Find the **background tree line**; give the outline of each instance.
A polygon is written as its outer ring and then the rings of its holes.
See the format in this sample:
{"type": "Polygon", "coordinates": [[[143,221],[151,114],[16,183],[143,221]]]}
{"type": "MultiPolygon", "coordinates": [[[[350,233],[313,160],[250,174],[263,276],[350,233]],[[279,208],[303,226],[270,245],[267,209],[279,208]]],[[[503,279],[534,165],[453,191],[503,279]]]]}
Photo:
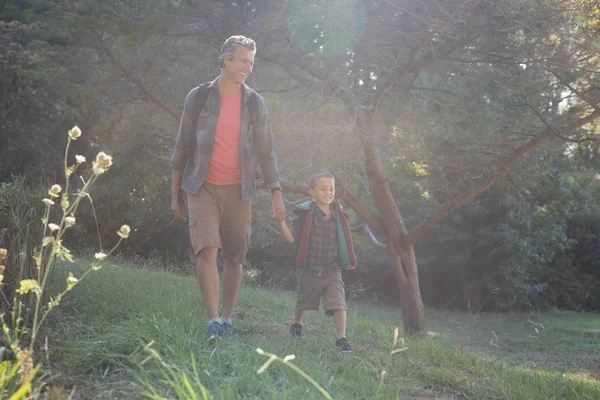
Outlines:
{"type": "MultiPolygon", "coordinates": [[[[124,251],[126,255],[179,260],[186,273],[186,227],[169,215],[169,159],[184,99],[191,87],[218,75],[218,50],[225,37],[238,32],[258,40],[257,64],[249,84],[259,90],[268,101],[280,164],[288,184],[287,209],[303,199],[303,187],[312,172],[330,170],[341,185],[338,195],[351,211],[361,268],[349,277],[355,295],[401,299],[405,324],[416,330],[423,330],[421,294],[426,304],[465,309],[521,309],[550,307],[600,309],[598,137],[600,109],[599,6],[597,1],[560,2],[539,0],[501,1],[351,0],[319,1],[158,1],[4,1],[0,7],[1,126],[0,131],[0,227],[8,228],[1,240],[22,246],[25,227],[36,222],[41,208],[33,193],[59,180],[65,131],[77,123],[87,132],[71,153],[90,156],[101,149],[114,156],[115,166],[95,189],[95,212],[103,230],[98,235],[91,207],[85,211],[85,222],[70,240],[82,248],[93,245],[127,221],[134,230],[124,251]]],[[[294,252],[281,240],[268,212],[268,191],[262,190],[255,203],[254,230],[250,261],[263,284],[290,284],[294,252]]]]}

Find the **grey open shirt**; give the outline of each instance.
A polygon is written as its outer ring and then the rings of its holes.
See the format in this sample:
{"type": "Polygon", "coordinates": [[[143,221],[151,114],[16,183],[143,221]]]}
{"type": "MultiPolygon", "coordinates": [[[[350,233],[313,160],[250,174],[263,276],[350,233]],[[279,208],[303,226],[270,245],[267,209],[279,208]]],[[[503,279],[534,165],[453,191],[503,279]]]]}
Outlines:
{"type": "MultiPolygon", "coordinates": [[[[186,99],[174,150],[170,163],[171,169],[183,169],[181,188],[187,192],[194,194],[198,192],[203,183],[212,152],[217,123],[220,111],[220,97],[217,84],[218,78],[209,84],[209,94],[205,105],[198,117],[196,135],[196,147],[195,152],[190,148],[194,102],[198,87],[191,90],[186,99]]],[[[257,160],[260,165],[267,185],[279,180],[279,174],[267,108],[264,98],[257,93],[257,100],[256,115],[251,116],[248,106],[248,101],[254,90],[244,84],[242,88],[242,99],[240,133],[240,156],[242,179],[241,186],[242,200],[250,199],[254,196],[255,187],[257,160]],[[256,121],[252,124],[251,117],[256,121]]]]}

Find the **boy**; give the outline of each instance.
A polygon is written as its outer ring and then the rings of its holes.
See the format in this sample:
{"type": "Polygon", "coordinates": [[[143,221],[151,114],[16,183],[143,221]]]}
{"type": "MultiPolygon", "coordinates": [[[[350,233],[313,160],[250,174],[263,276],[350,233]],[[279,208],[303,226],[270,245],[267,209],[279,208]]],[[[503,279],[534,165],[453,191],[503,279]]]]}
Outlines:
{"type": "Polygon", "coordinates": [[[284,236],[289,243],[297,241],[296,256],[298,283],[298,295],[295,313],[295,321],[290,327],[291,334],[295,337],[300,337],[302,333],[304,310],[318,310],[320,300],[323,296],[325,313],[329,316],[333,315],[337,332],[336,346],[343,352],[351,352],[352,348],[345,336],[346,314],[345,292],[341,274],[341,265],[350,270],[356,267],[356,261],[347,220],[341,206],[333,201],[335,197],[335,178],[326,171],[311,176],[309,193],[315,200],[298,205],[294,210],[298,217],[294,225],[293,234],[283,218],[278,218],[284,236]]]}

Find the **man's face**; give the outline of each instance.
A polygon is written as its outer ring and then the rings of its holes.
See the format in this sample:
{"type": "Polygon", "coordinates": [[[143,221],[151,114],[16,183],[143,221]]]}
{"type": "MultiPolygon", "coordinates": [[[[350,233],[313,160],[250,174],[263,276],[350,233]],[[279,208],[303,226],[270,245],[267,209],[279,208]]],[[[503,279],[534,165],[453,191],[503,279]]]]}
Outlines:
{"type": "Polygon", "coordinates": [[[223,72],[225,76],[241,86],[244,83],[246,79],[252,72],[254,61],[255,52],[243,46],[239,46],[236,50],[231,59],[224,57],[224,65],[223,72]]]}

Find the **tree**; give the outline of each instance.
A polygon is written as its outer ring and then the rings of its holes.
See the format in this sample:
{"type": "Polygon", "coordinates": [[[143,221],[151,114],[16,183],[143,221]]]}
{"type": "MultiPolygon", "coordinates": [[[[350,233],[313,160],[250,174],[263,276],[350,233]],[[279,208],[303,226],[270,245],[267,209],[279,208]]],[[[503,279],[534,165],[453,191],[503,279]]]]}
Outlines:
{"type": "MultiPolygon", "coordinates": [[[[280,38],[279,45],[271,44],[273,54],[267,58],[293,74],[294,79],[303,84],[319,83],[326,94],[340,98],[355,121],[355,131],[363,143],[366,172],[380,218],[349,202],[373,229],[385,234],[402,301],[405,327],[410,331],[423,331],[425,326],[413,245],[432,227],[460,207],[466,205],[496,182],[505,178],[524,157],[554,138],[573,140],[589,138],[595,132],[585,127],[600,116],[599,100],[591,95],[598,84],[598,45],[595,33],[580,26],[581,18],[580,10],[542,2],[433,2],[387,1],[383,2],[346,2],[337,4],[314,2],[320,13],[311,12],[299,20],[318,19],[301,26],[314,26],[313,47],[302,48],[294,34],[302,29],[280,30],[269,39],[280,38]],[[444,126],[432,127],[420,126],[435,135],[446,134],[443,138],[473,157],[461,159],[465,173],[452,183],[457,188],[448,192],[448,201],[409,231],[404,227],[403,218],[390,191],[380,149],[386,144],[393,127],[400,125],[410,99],[417,110],[428,103],[419,97],[428,92],[443,93],[467,106],[488,126],[480,132],[449,119],[452,132],[444,132],[444,126]],[[361,39],[348,34],[348,41],[358,41],[347,53],[329,59],[327,38],[336,34],[323,28],[316,21],[328,18],[329,7],[338,9],[342,6],[359,10],[363,7],[364,35],[361,39]],[[464,84],[484,82],[489,92],[470,102],[440,83],[446,80],[462,80],[464,84]],[[376,86],[367,85],[367,76],[376,77],[376,86]],[[474,176],[480,176],[476,184],[471,183],[474,176]]],[[[438,162],[440,171],[449,167],[438,162]]]]}
{"type": "MultiPolygon", "coordinates": [[[[77,111],[66,95],[74,84],[66,80],[59,55],[66,44],[67,38],[41,21],[28,22],[26,17],[15,11],[15,16],[21,18],[8,21],[0,20],[0,108],[0,181],[9,180],[12,174],[29,174],[40,180],[44,178],[55,178],[60,172],[63,160],[62,151],[65,141],[63,133],[73,121],[80,117],[77,111]],[[56,89],[62,85],[62,92],[56,89]]],[[[79,144],[75,150],[85,148],[79,144]]]]}

